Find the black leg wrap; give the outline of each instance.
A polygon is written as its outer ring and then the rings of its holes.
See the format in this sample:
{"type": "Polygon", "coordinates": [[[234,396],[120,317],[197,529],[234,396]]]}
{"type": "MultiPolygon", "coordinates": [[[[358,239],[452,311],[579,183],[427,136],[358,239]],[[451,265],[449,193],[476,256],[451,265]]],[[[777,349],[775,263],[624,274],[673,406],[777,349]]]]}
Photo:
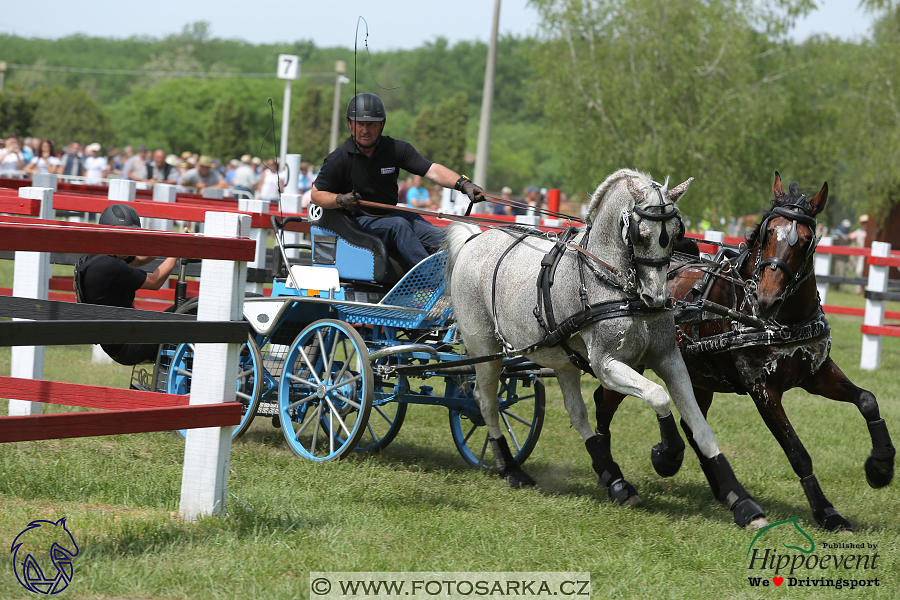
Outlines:
{"type": "Polygon", "coordinates": [[[743,528],[754,519],[766,516],[763,511],[738,481],[725,456],[721,453],[711,458],[707,458],[704,472],[710,482],[711,487],[718,488],[719,492],[717,499],[724,502],[733,513],[734,523],[743,528]]]}
{"type": "Polygon", "coordinates": [[[661,443],[654,446],[651,450],[651,463],[658,474],[663,477],[671,477],[678,472],[683,462],[685,445],[680,435],[671,411],[666,417],[657,416],[661,437],[661,443]]]}
{"type": "Polygon", "coordinates": [[[850,523],[845,519],[834,509],[832,504],[826,499],[815,476],[811,474],[800,479],[800,483],[806,495],[812,509],[814,518],[819,526],[828,531],[848,531],[852,530],[850,523]]]}
{"type": "Polygon", "coordinates": [[[512,455],[509,448],[505,436],[498,439],[490,438],[492,448],[500,476],[505,478],[511,488],[517,489],[523,486],[534,486],[535,482],[530,476],[519,467],[512,455]]]}
{"type": "Polygon", "coordinates": [[[866,479],[870,486],[877,489],[886,486],[892,481],[894,474],[894,464],[895,450],[885,423],[884,418],[867,423],[873,444],[873,449],[871,455],[865,462],[866,479]]]}
{"type": "Polygon", "coordinates": [[[625,480],[620,468],[613,460],[609,451],[609,436],[596,435],[585,440],[585,446],[592,460],[592,466],[599,477],[598,483],[608,490],[610,500],[619,504],[625,503],[630,498],[637,495],[635,488],[625,480]]]}

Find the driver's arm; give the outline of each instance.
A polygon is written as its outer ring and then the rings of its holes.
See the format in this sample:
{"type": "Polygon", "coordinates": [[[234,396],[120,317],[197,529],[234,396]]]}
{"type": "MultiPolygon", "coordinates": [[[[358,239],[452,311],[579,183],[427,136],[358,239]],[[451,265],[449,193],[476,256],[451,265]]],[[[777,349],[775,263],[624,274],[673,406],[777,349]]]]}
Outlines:
{"type": "Polygon", "coordinates": [[[460,175],[454,171],[438,163],[433,163],[424,176],[427,179],[445,188],[454,189],[456,184],[460,177],[460,175]]]}
{"type": "Polygon", "coordinates": [[[176,257],[170,257],[165,259],[153,273],[149,273],[140,289],[144,289],[157,290],[161,288],[164,282],[168,279],[178,260],[176,257]]]}
{"type": "Polygon", "coordinates": [[[336,200],[337,194],[330,192],[319,190],[314,183],[311,189],[311,201],[312,203],[325,209],[335,209],[340,208],[336,200]]]}

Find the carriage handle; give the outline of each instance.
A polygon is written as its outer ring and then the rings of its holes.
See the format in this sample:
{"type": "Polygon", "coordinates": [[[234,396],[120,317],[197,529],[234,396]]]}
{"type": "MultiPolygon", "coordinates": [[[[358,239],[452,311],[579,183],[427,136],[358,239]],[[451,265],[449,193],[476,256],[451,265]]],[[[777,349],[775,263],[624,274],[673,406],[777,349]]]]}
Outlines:
{"type": "Polygon", "coordinates": [[[279,249],[284,263],[287,267],[288,275],[293,283],[297,293],[299,293],[300,287],[292,271],[290,262],[286,255],[283,242],[283,229],[286,224],[290,222],[303,222],[303,217],[289,217],[285,218],[280,223],[274,215],[270,215],[270,220],[276,235],[277,246],[279,249]],[[280,239],[278,235],[279,231],[281,234],[280,239]]]}

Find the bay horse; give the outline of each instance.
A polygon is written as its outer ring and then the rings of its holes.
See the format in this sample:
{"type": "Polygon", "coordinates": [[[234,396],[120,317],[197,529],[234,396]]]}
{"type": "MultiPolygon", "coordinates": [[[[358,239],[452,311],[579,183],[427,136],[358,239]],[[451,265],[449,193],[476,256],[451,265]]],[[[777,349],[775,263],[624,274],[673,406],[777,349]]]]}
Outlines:
{"type": "MultiPolygon", "coordinates": [[[[817,524],[828,531],[851,530],[851,524],[836,511],[823,492],[813,472],[812,461],[786,415],[782,402],[784,392],[796,387],[833,400],[854,404],[867,421],[873,448],[864,465],[867,482],[873,489],[887,486],[893,478],[895,450],[874,394],[853,384],[830,357],[831,334],[817,295],[812,256],[816,247],[816,218],[825,208],[828,195],[827,181],[813,198],[802,195],[794,182],[785,193],[779,173],[775,172],[772,206],[748,237],[742,252],[724,250],[712,265],[687,256],[670,268],[668,286],[674,298],[686,302],[677,332],[680,350],[691,375],[694,394],[705,417],[717,391],[751,396],[761,417],[781,446],[800,481],[817,524]],[[710,313],[702,314],[698,304],[705,300],[739,313],[724,317],[710,313]],[[750,324],[739,325],[738,318],[750,324]]],[[[660,476],[672,476],[678,469],[684,445],[675,427],[661,427],[662,442],[651,451],[651,460],[660,476]]],[[[598,433],[608,435],[610,423],[624,395],[601,387],[595,393],[598,433]]],[[[695,452],[699,449],[691,436],[691,425],[682,420],[682,425],[695,452]]],[[[698,452],[704,473],[708,470],[705,457],[698,452]]],[[[724,499],[723,490],[718,490],[717,499],[724,499]]]]}
{"type": "Polygon", "coordinates": [[[443,247],[448,256],[446,275],[458,329],[469,356],[485,359],[477,365],[474,395],[485,419],[495,460],[501,476],[514,488],[536,484],[514,459],[499,424],[497,391],[503,356],[523,355],[538,364],[555,370],[571,422],[583,439],[601,483],[614,503],[639,504],[638,492],[625,479],[610,451],[608,438],[592,432],[580,385],[582,370],[592,372],[604,386],[644,399],[661,421],[675,427],[667,390],[637,373],[631,365],[650,365],[666,382],[676,406],[694,432],[693,441],[707,461],[711,483],[725,494],[737,525],[764,526],[764,514],[737,479],[693,397],[689,375],[676,346],[673,311],[667,309],[666,267],[670,261],[674,241],[685,233],[675,205],[687,189],[691,179],[670,190],[643,173],[622,168],[599,185],[590,199],[586,227],[570,228],[556,239],[532,228],[491,229],[484,233],[476,226],[457,223],[448,228],[443,247]]]}

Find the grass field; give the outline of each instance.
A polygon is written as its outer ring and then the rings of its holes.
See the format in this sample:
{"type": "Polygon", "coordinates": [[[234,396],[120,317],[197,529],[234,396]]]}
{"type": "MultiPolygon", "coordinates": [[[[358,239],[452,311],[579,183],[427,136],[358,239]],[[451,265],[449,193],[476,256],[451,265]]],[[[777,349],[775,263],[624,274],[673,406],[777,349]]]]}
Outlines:
{"type": "MultiPolygon", "coordinates": [[[[854,534],[828,534],[816,527],[796,476],[747,397],[722,395],[713,405],[709,421],[738,476],[774,522],[795,517],[817,544],[843,542],[878,544],[878,570],[812,572],[815,577],[879,578],[881,586],[864,590],[750,587],[747,575],[774,573],[748,570],[747,550],[757,532],[735,528],[728,510],[714,501],[694,455],[689,452],[680,473],[669,479],[658,478],[647,459],[659,435],[652,411],[636,398],[626,399],[613,425],[613,453],[645,502],[637,509],[613,506],[599,488],[580,437],[570,427],[555,380],[547,380],[548,408],[543,434],[525,469],[538,481],[538,489],[511,491],[497,477],[468,468],[453,448],[445,408],[413,406],[395,443],[380,455],[354,455],[340,463],[314,464],[296,459],[267,419],[256,423],[232,451],[228,514],[189,524],[177,519],[184,442],[172,432],[0,445],[0,543],[5,549],[30,520],[65,518],[81,550],[75,562],[74,579],[60,598],[307,598],[310,571],[590,571],[595,598],[900,598],[900,496],[895,485],[872,491],[865,482],[862,465],[871,448],[864,420],[855,408],[792,391],[784,404],[812,458],[825,494],[854,526],[854,534]]],[[[860,318],[831,317],[834,338],[832,354],[853,381],[875,393],[896,442],[900,437],[900,339],[885,338],[882,368],[876,372],[859,371],[860,318]]],[[[127,367],[92,365],[88,347],[49,347],[45,379],[127,387],[127,367]]],[[[0,551],[0,598],[33,598],[16,580],[7,549],[0,551]]],[[[859,295],[829,294],[830,304],[861,304],[859,295]]],[[[9,374],[9,348],[0,348],[0,374],[9,374]]],[[[592,379],[583,379],[586,396],[594,387],[592,379]]],[[[72,409],[45,406],[46,413],[72,409]]]]}

